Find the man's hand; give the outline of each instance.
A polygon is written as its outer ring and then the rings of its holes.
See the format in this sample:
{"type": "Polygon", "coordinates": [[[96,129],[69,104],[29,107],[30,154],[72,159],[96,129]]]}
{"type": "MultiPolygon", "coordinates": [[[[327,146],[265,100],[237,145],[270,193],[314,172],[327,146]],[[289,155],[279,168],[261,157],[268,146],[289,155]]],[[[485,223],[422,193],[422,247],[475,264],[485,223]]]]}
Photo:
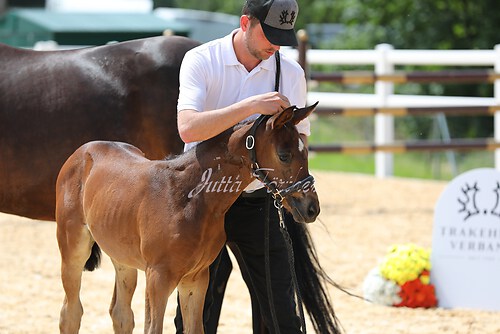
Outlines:
{"type": "Polygon", "coordinates": [[[240,103],[247,106],[252,110],[252,114],[259,114],[272,115],[285,109],[290,106],[290,102],[287,97],[277,92],[270,92],[250,97],[241,101],[240,103]]]}

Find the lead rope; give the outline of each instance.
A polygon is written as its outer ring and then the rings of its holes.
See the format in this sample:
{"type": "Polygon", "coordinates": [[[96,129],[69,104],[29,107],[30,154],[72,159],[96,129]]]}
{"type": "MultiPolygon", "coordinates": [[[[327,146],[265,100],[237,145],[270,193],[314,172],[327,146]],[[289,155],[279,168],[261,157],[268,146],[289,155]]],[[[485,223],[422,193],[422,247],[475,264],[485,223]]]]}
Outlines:
{"type": "Polygon", "coordinates": [[[275,200],[274,204],[278,212],[279,217],[280,221],[280,230],[282,234],[285,241],[287,247],[288,255],[289,266],[292,277],[293,288],[294,288],[297,300],[297,306],[299,310],[299,313],[303,334],[306,334],[306,328],[304,312],[303,307],[303,303],[301,295],[295,270],[294,258],[294,254],[292,245],[292,241],[286,227],[284,219],[283,207],[281,201],[275,200]]]}
{"type": "MultiPolygon", "coordinates": [[[[294,256],[292,242],[285,225],[281,200],[275,199],[274,205],[278,212],[280,223],[280,231],[282,234],[287,248],[289,265],[292,278],[292,284],[296,294],[302,330],[304,334],[306,334],[305,317],[304,318],[303,304],[296,275],[294,263],[294,256]]],[[[265,239],[265,270],[267,291],[270,310],[274,328],[276,334],[280,334],[279,326],[276,313],[271,285],[270,260],[269,255],[269,228],[270,220],[269,216],[270,210],[270,196],[266,196],[266,208],[265,239]]],[[[280,76],[281,72],[280,63],[280,57],[279,50],[275,52],[276,65],[275,88],[275,92],[279,91],[280,76]]]]}
{"type": "Polygon", "coordinates": [[[269,233],[270,221],[270,213],[271,197],[268,193],[266,197],[265,210],[265,215],[266,219],[265,228],[265,232],[264,236],[265,240],[265,267],[266,283],[268,298],[269,305],[272,319],[275,333],[278,334],[280,333],[279,325],[278,323],[272,290],[271,283],[270,260],[270,237],[269,233]]]}

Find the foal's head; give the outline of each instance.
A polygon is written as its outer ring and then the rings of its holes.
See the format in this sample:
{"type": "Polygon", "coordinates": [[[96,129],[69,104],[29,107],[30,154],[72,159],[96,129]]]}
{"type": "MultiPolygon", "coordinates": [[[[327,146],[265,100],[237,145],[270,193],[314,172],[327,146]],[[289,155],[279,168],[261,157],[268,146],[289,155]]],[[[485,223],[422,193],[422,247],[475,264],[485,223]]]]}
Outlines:
{"type": "MultiPolygon", "coordinates": [[[[308,170],[308,147],[300,137],[295,125],[308,116],[316,107],[317,103],[309,107],[298,109],[294,107],[290,107],[270,117],[262,119],[265,125],[254,125],[255,137],[255,148],[251,154],[256,172],[259,177],[278,198],[282,200],[284,206],[293,216],[296,222],[313,222],[316,218],[320,211],[318,198],[313,183],[314,181],[308,170]]],[[[247,139],[247,146],[252,146],[251,142],[247,139]]]]}

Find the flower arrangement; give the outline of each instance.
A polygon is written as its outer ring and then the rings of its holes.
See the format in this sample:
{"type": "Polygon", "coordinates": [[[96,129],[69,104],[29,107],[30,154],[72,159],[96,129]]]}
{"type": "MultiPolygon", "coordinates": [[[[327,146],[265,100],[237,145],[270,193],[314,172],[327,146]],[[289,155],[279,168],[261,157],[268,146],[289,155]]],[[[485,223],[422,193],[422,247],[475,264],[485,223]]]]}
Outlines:
{"type": "Polygon", "coordinates": [[[378,304],[390,306],[415,308],[420,307],[428,308],[437,306],[437,300],[435,296],[434,286],[430,282],[430,272],[431,268],[430,259],[430,251],[412,244],[407,244],[403,245],[396,245],[391,247],[385,257],[377,267],[370,271],[363,283],[363,291],[365,299],[378,304]]]}

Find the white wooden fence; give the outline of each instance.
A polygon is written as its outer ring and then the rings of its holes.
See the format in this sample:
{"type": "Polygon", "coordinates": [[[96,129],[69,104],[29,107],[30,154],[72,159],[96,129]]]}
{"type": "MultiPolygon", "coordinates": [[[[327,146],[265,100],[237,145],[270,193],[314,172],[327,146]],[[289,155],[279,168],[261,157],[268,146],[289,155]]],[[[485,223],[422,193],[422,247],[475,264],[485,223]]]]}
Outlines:
{"type": "MultiPolygon", "coordinates": [[[[372,65],[376,76],[393,75],[397,65],[431,65],[472,67],[477,66],[491,66],[496,74],[500,74],[500,44],[495,46],[494,50],[395,50],[390,44],[381,44],[376,46],[374,50],[330,50],[308,49],[305,56],[307,66],[316,64],[333,65],[372,65]]],[[[481,106],[495,107],[494,120],[494,137],[495,145],[500,142],[500,79],[496,78],[494,82],[494,95],[490,98],[408,95],[394,94],[394,83],[388,80],[375,80],[374,94],[361,94],[329,93],[309,91],[308,96],[308,102],[320,101],[321,106],[335,108],[355,108],[364,107],[368,108],[415,107],[448,107],[481,106]]],[[[375,145],[387,145],[394,142],[394,116],[390,114],[379,113],[375,116],[375,145]]],[[[391,152],[375,151],[375,167],[376,175],[381,178],[393,175],[393,156],[391,152]]],[[[301,56],[298,50],[285,48],[280,51],[298,60],[301,56]]],[[[496,148],[495,153],[495,167],[500,170],[500,149],[496,148]]]]}

